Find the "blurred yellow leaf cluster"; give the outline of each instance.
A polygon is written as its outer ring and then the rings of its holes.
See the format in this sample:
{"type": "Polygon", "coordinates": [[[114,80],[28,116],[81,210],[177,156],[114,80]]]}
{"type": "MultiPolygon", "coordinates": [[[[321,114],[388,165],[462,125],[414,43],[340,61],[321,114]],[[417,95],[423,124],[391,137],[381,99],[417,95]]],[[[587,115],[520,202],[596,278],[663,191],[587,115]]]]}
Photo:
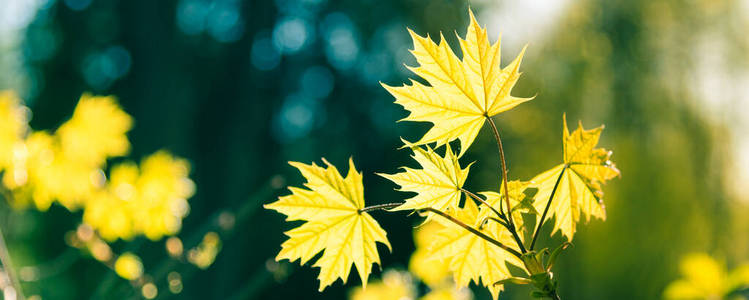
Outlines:
{"type": "Polygon", "coordinates": [[[109,180],[104,173],[109,158],[125,155],[130,151],[130,143],[126,134],[132,127],[133,119],[119,107],[115,98],[111,96],[93,96],[85,93],[80,99],[71,118],[63,123],[54,131],[33,131],[28,127],[29,111],[12,91],[0,92],[0,167],[6,199],[15,207],[21,208],[33,205],[40,210],[45,211],[55,202],[72,211],[82,209],[85,222],[95,229],[105,240],[127,239],[142,234],[153,240],[178,232],[183,218],[189,210],[187,199],[194,194],[194,185],[189,178],[189,164],[184,160],[173,157],[165,151],[160,151],[143,159],[139,167],[130,161],[111,166],[109,180]]]}
{"type": "Polygon", "coordinates": [[[369,284],[366,288],[360,287],[354,288],[349,297],[352,300],[375,300],[386,299],[409,300],[415,299],[416,293],[416,288],[410,275],[406,272],[392,270],[388,270],[382,274],[382,279],[369,284]]]}
{"type": "Polygon", "coordinates": [[[447,284],[436,287],[430,287],[429,292],[418,298],[417,287],[416,283],[408,272],[402,271],[388,270],[383,273],[382,280],[374,281],[365,288],[359,287],[354,288],[350,294],[349,300],[376,300],[383,299],[406,300],[412,300],[416,299],[423,300],[469,300],[473,299],[473,295],[467,288],[459,289],[453,284],[447,284]]]}
{"type": "Polygon", "coordinates": [[[680,271],[683,277],[669,284],[664,292],[664,299],[671,300],[698,300],[703,299],[707,300],[720,299],[746,299],[746,292],[749,287],[749,263],[745,263],[730,272],[727,271],[725,265],[704,253],[693,253],[684,257],[680,264],[680,271]]]}
{"type": "Polygon", "coordinates": [[[109,180],[105,188],[97,191],[92,195],[85,208],[83,218],[84,222],[97,229],[103,238],[110,241],[118,238],[129,239],[139,234],[143,234],[150,239],[157,240],[163,236],[177,233],[181,227],[182,218],[188,213],[189,207],[186,199],[190,197],[194,191],[193,183],[188,179],[189,165],[185,160],[175,158],[165,151],[160,151],[143,159],[140,166],[127,162],[116,165],[111,168],[109,180]]]}

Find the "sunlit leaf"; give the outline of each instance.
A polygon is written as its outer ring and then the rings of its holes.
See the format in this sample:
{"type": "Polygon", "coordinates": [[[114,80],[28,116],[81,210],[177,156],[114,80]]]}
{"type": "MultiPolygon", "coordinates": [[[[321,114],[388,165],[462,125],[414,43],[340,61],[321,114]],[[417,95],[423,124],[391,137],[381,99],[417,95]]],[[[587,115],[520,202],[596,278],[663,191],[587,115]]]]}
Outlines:
{"type": "Polygon", "coordinates": [[[435,235],[445,227],[441,223],[434,221],[430,221],[421,225],[414,229],[414,240],[416,248],[409,261],[409,271],[428,286],[433,287],[441,286],[446,282],[452,282],[448,264],[446,260],[438,261],[430,259],[430,254],[429,247],[435,235]]]}
{"type": "Polygon", "coordinates": [[[385,232],[367,212],[358,212],[364,205],[362,175],[356,171],[353,160],[349,160],[349,173],[344,179],[335,167],[323,159],[328,168],[321,167],[314,164],[308,165],[296,162],[289,163],[298,169],[307,180],[306,189],[290,187],[291,195],[280,197],[278,201],[264,206],[286,215],[288,221],[303,220],[308,222],[287,232],[289,239],[282,244],[282,249],[275,259],[279,261],[285,259],[292,261],[299,259],[303,265],[323,250],[322,256],[313,265],[320,268],[320,291],[340,277],[345,284],[353,263],[365,287],[373,264],[380,262],[375,242],[380,242],[390,247],[385,232]]]}
{"type": "Polygon", "coordinates": [[[602,126],[589,130],[584,130],[580,122],[578,129],[570,133],[567,127],[566,117],[565,116],[563,133],[564,163],[538,175],[531,180],[532,186],[538,188],[534,204],[537,211],[541,212],[545,209],[555,185],[559,181],[549,211],[548,220],[554,217],[554,223],[553,232],[560,231],[571,242],[576,229],[576,225],[581,219],[581,214],[588,222],[591,216],[602,219],[606,217],[605,207],[602,200],[603,193],[600,186],[607,181],[617,176],[621,173],[609,159],[613,152],[600,148],[594,148],[597,144],[601,133],[604,127],[602,126]]]}
{"type": "Polygon", "coordinates": [[[403,120],[422,122],[431,122],[434,126],[415,144],[420,145],[434,142],[439,146],[456,139],[460,140],[461,145],[460,156],[468,149],[476,137],[486,118],[511,109],[521,103],[533,99],[510,96],[510,92],[520,76],[519,67],[525,49],[505,68],[500,68],[500,42],[490,43],[485,27],[481,28],[471,11],[470,20],[465,39],[458,37],[462,53],[462,59],[455,54],[441,34],[439,44],[435,43],[429,36],[423,37],[409,30],[414,46],[412,53],[420,65],[408,68],[430,84],[425,85],[413,80],[410,85],[398,87],[383,85],[410,114],[403,120]]]}
{"type": "MultiPolygon", "coordinates": [[[[445,260],[449,263],[449,269],[452,273],[456,284],[460,287],[466,286],[472,281],[477,284],[481,284],[488,288],[495,300],[503,288],[502,284],[495,287],[492,283],[511,277],[506,262],[518,266],[524,265],[519,259],[503,249],[451,222],[442,221],[445,228],[437,233],[429,249],[431,259],[436,261],[445,260]]],[[[464,207],[450,212],[454,217],[466,224],[476,226],[480,223],[478,207],[471,201],[466,201],[464,207]]],[[[513,245],[514,241],[509,231],[497,223],[489,223],[481,227],[481,231],[490,237],[506,245],[513,245]]]]}
{"type": "Polygon", "coordinates": [[[462,170],[457,157],[448,144],[444,156],[441,156],[428,146],[424,148],[407,143],[413,151],[413,157],[423,169],[415,169],[403,167],[403,172],[395,174],[378,174],[400,185],[400,191],[418,193],[414,197],[407,199],[403,205],[399,206],[393,210],[408,210],[425,208],[429,207],[443,211],[449,208],[456,209],[461,197],[461,189],[468,175],[470,165],[462,170]]]}

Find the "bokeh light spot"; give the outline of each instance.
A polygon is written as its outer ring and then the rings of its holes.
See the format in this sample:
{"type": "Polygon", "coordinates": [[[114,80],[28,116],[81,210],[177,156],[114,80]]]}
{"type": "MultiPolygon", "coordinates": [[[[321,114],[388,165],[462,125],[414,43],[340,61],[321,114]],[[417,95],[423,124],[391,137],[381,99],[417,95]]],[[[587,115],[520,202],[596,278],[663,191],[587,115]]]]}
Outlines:
{"type": "Polygon", "coordinates": [[[182,32],[189,35],[193,35],[200,34],[205,29],[205,20],[209,10],[208,2],[197,0],[181,0],[177,6],[177,13],[176,15],[177,25],[182,32]]]}
{"type": "Polygon", "coordinates": [[[102,51],[91,54],[85,58],[81,66],[84,79],[92,88],[99,90],[106,90],[116,80],[122,77],[129,71],[131,64],[131,58],[129,52],[120,46],[113,46],[102,51]]]}
{"type": "Polygon", "coordinates": [[[313,98],[324,98],[328,96],[334,87],[334,78],[332,73],[328,68],[321,66],[314,66],[306,69],[302,75],[300,82],[302,93],[313,98]]]}
{"type": "Polygon", "coordinates": [[[286,54],[292,54],[297,52],[303,48],[307,43],[311,42],[313,34],[311,26],[304,19],[291,17],[282,19],[276,24],[273,30],[273,43],[280,52],[286,54]]]}
{"type": "Polygon", "coordinates": [[[280,53],[274,46],[268,34],[258,34],[253,43],[251,51],[251,62],[255,68],[265,71],[274,69],[280,64],[280,53]]]}
{"type": "Polygon", "coordinates": [[[325,53],[329,63],[338,69],[343,70],[350,69],[355,63],[359,54],[359,47],[358,36],[355,28],[349,17],[342,13],[332,13],[324,18],[321,25],[322,34],[325,40],[325,53]]]}
{"type": "Polygon", "coordinates": [[[274,121],[274,135],[279,141],[288,142],[306,136],[313,128],[317,120],[324,118],[324,113],[320,108],[319,102],[314,99],[298,94],[292,94],[287,96],[281,108],[274,121]]]}

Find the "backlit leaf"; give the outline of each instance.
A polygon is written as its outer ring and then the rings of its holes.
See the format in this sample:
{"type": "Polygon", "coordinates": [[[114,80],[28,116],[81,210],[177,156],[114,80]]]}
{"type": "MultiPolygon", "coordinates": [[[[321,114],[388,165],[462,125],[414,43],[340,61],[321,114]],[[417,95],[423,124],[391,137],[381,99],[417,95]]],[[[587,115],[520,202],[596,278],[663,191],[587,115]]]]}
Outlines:
{"type": "Polygon", "coordinates": [[[462,59],[455,54],[441,35],[439,44],[435,43],[429,36],[423,37],[409,30],[414,46],[412,53],[420,65],[408,68],[430,84],[425,85],[413,80],[410,85],[398,87],[383,85],[410,114],[403,120],[422,122],[431,122],[434,126],[415,144],[420,145],[434,142],[439,146],[459,138],[461,145],[460,156],[468,149],[476,137],[486,118],[508,110],[533,98],[520,98],[509,95],[520,75],[519,68],[525,49],[505,68],[500,68],[500,42],[490,43],[485,27],[481,28],[471,11],[470,20],[465,39],[458,37],[462,53],[462,59]]]}
{"type": "MultiPolygon", "coordinates": [[[[494,286],[492,283],[511,277],[509,270],[506,264],[508,262],[516,266],[524,265],[519,259],[508,252],[453,223],[439,219],[434,220],[440,220],[445,227],[434,236],[434,240],[429,248],[429,257],[435,261],[447,261],[456,283],[460,287],[466,286],[472,281],[477,284],[481,284],[488,288],[495,300],[500,292],[504,287],[500,285],[494,286]]],[[[480,222],[479,215],[479,208],[471,201],[466,201],[464,207],[451,212],[452,216],[466,224],[477,227],[480,222]]],[[[509,231],[500,225],[494,222],[483,225],[479,230],[494,239],[506,245],[513,245],[514,241],[509,231]]]]}
{"type": "Polygon", "coordinates": [[[401,191],[418,193],[414,197],[407,199],[403,205],[399,206],[393,210],[410,210],[430,207],[444,212],[448,208],[457,208],[461,195],[461,189],[468,175],[470,166],[461,169],[458,158],[447,143],[445,155],[441,156],[428,146],[423,148],[405,142],[413,151],[413,158],[421,165],[422,169],[402,168],[404,172],[393,174],[378,174],[399,185],[401,191]]]}
{"type": "Polygon", "coordinates": [[[345,284],[353,263],[365,287],[373,264],[381,264],[375,242],[383,243],[390,248],[386,233],[368,213],[359,211],[364,205],[362,178],[361,173],[357,172],[352,160],[349,161],[349,173],[344,179],[335,167],[323,159],[327,167],[321,167],[314,164],[308,165],[296,162],[289,163],[298,169],[307,180],[306,189],[290,187],[291,195],[279,197],[279,201],[263,206],[286,215],[288,221],[303,220],[308,222],[287,232],[289,239],[282,244],[282,249],[275,260],[287,259],[293,262],[298,259],[303,265],[323,250],[322,256],[314,263],[313,267],[320,267],[320,291],[340,277],[345,284]]]}
{"type": "Polygon", "coordinates": [[[554,216],[554,223],[553,232],[560,231],[571,242],[576,229],[576,225],[583,215],[588,222],[591,216],[604,220],[606,216],[605,208],[602,199],[601,185],[620,174],[620,172],[610,160],[612,152],[601,148],[594,148],[597,144],[601,133],[604,127],[602,126],[589,130],[585,130],[580,122],[578,129],[570,133],[568,129],[565,116],[563,133],[564,163],[538,175],[531,180],[533,186],[538,188],[534,204],[539,213],[545,209],[558,178],[559,183],[550,207],[547,220],[554,216]]]}

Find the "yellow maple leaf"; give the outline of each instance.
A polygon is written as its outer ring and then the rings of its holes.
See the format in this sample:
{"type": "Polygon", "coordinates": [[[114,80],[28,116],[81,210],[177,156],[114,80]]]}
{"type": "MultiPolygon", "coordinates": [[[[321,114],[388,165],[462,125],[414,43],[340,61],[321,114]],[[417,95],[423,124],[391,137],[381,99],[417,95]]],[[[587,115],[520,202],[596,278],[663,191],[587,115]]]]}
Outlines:
{"type": "Polygon", "coordinates": [[[534,205],[540,213],[544,210],[556,185],[557,189],[554,193],[547,220],[554,216],[555,218],[553,233],[559,230],[571,242],[576,229],[576,224],[580,221],[581,213],[588,222],[591,216],[601,219],[605,219],[606,215],[602,197],[601,184],[619,175],[620,172],[610,160],[612,152],[601,148],[594,148],[597,144],[604,125],[588,130],[583,129],[581,121],[575,132],[569,133],[565,116],[563,120],[564,126],[563,133],[564,163],[538,175],[531,180],[533,186],[538,188],[534,205]]]}
{"type": "Polygon", "coordinates": [[[414,241],[416,249],[412,254],[408,264],[409,271],[428,286],[432,288],[444,285],[448,282],[452,283],[448,265],[446,261],[433,261],[430,257],[429,247],[435,235],[444,228],[439,222],[433,221],[429,221],[414,229],[414,241]]]}
{"type": "Polygon", "coordinates": [[[406,200],[404,204],[392,210],[405,210],[420,209],[430,207],[444,212],[447,208],[456,208],[461,197],[461,189],[468,175],[470,165],[463,170],[460,166],[457,155],[453,152],[449,144],[446,145],[445,155],[441,156],[427,145],[425,149],[405,141],[403,142],[413,150],[413,158],[421,165],[422,169],[415,169],[403,167],[404,172],[393,174],[378,174],[399,185],[400,191],[415,192],[416,196],[406,200]]]}
{"type": "Polygon", "coordinates": [[[324,159],[327,169],[314,164],[308,165],[296,162],[289,163],[298,169],[307,180],[306,189],[290,187],[291,195],[279,197],[279,201],[263,206],[287,215],[287,221],[303,220],[308,222],[285,233],[290,238],[282,244],[282,248],[275,260],[287,259],[292,262],[298,259],[304,264],[320,252],[325,251],[313,266],[320,267],[320,291],[340,277],[345,284],[353,262],[365,287],[373,264],[381,264],[375,242],[380,242],[390,248],[386,233],[368,213],[358,211],[364,207],[362,176],[355,168],[353,160],[349,159],[349,173],[344,179],[335,167],[324,159]]]}
{"type": "MultiPolygon", "coordinates": [[[[512,276],[506,264],[508,262],[516,266],[523,266],[522,261],[507,251],[455,224],[441,219],[442,224],[446,227],[435,235],[429,250],[431,259],[437,261],[446,260],[449,264],[449,269],[452,273],[456,284],[460,287],[466,287],[471,281],[482,284],[489,289],[494,299],[497,299],[499,293],[504,287],[500,285],[494,286],[493,283],[508,278],[512,276]]],[[[466,201],[464,207],[450,212],[453,217],[466,224],[476,226],[483,222],[479,218],[479,208],[471,201],[466,201]]],[[[480,227],[481,232],[505,245],[513,244],[514,240],[509,231],[498,224],[492,222],[480,227]]]]}
{"type": "Polygon", "coordinates": [[[420,145],[435,142],[439,146],[459,138],[461,145],[461,156],[472,144],[487,117],[492,117],[533,98],[520,98],[509,95],[520,75],[519,68],[525,48],[521,52],[515,60],[504,68],[500,68],[500,42],[490,43],[486,30],[479,25],[470,9],[470,20],[465,39],[458,36],[462,52],[462,59],[458,58],[441,35],[438,45],[429,36],[423,37],[409,30],[415,48],[411,51],[418,63],[419,67],[408,67],[414,73],[428,82],[430,86],[411,80],[411,85],[394,87],[382,84],[396,99],[396,103],[411,112],[404,120],[422,122],[431,122],[434,126],[415,144],[420,145]]]}

